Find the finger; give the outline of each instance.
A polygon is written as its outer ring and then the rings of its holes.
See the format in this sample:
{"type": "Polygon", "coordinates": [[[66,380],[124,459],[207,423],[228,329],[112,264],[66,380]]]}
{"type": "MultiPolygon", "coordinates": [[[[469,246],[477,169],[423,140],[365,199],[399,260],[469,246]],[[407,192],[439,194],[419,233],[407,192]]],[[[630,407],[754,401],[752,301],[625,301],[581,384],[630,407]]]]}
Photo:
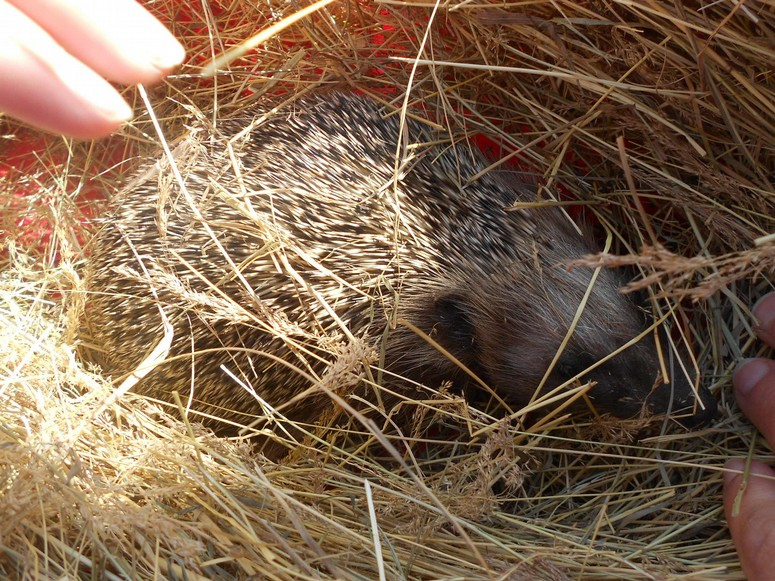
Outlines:
{"type": "Polygon", "coordinates": [[[0,110],[40,128],[53,132],[81,138],[91,138],[108,134],[131,116],[131,110],[116,91],[101,77],[67,53],[46,33],[27,17],[12,6],[0,0],[0,110]]]}
{"type": "Polygon", "coordinates": [[[770,444],[775,444],[775,361],[761,358],[746,360],[739,364],[733,375],[733,383],[738,404],[743,412],[753,423],[765,437],[770,444]]]}
{"type": "MultiPolygon", "coordinates": [[[[739,496],[739,505],[736,501],[744,480],[743,474],[728,472],[724,473],[724,507],[727,520],[743,569],[750,580],[772,579],[772,563],[775,552],[775,471],[760,462],[752,462],[745,489],[739,496]],[[736,506],[740,511],[735,513],[736,506]]],[[[731,460],[726,465],[726,470],[742,472],[744,467],[744,460],[731,460]]]]}
{"type": "Polygon", "coordinates": [[[757,302],[753,309],[753,314],[757,323],[756,330],[757,335],[770,346],[775,347],[775,292],[766,295],[757,302]]]}
{"type": "MultiPolygon", "coordinates": [[[[733,376],[733,382],[736,398],[741,409],[763,434],[769,443],[775,445],[775,361],[761,358],[745,360],[738,365],[733,376]]],[[[763,340],[775,346],[775,293],[770,293],[759,300],[752,310],[756,323],[756,332],[763,340]]]]}
{"type": "Polygon", "coordinates": [[[149,83],[159,80],[184,59],[184,51],[181,45],[159,21],[133,0],[72,0],[65,2],[58,0],[8,0],[41,26],[67,51],[104,77],[123,84],[149,83]]]}

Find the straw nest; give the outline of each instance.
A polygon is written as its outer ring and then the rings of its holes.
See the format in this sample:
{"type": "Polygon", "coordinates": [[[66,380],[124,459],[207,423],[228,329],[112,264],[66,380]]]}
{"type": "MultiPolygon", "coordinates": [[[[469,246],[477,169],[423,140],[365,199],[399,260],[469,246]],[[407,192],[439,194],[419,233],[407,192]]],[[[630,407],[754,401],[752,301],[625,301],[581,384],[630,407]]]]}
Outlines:
{"type": "MultiPolygon", "coordinates": [[[[772,462],[772,454],[741,416],[730,395],[729,372],[738,358],[767,353],[752,337],[749,305],[772,286],[775,222],[775,1],[603,2],[450,3],[338,1],[282,30],[208,79],[199,74],[210,58],[299,10],[296,4],[245,1],[189,3],[160,0],[148,3],[189,47],[189,64],[149,95],[128,89],[139,117],[109,141],[75,144],[34,134],[4,119],[0,198],[3,253],[0,283],[0,515],[0,575],[15,578],[285,578],[736,579],[743,577],[721,513],[721,468],[726,458],[747,455],[772,462]],[[434,121],[457,139],[473,139],[499,164],[508,163],[533,176],[543,194],[579,204],[615,240],[612,256],[589,258],[594,263],[635,265],[640,274],[633,285],[649,289],[655,309],[672,312],[688,336],[702,375],[720,402],[721,413],[712,426],[690,433],[672,426],[551,417],[535,425],[505,424],[445,394],[424,406],[417,432],[398,449],[355,422],[371,441],[332,438],[277,464],[258,456],[247,441],[218,439],[193,422],[182,422],[157,403],[123,393],[93,370],[83,370],[73,353],[77,295],[92,219],[142,160],[158,155],[160,139],[151,118],[171,143],[195,116],[227,115],[255,101],[279,102],[329,87],[352,88],[434,121]]],[[[335,372],[345,375],[363,359],[345,349],[335,372]]]]}

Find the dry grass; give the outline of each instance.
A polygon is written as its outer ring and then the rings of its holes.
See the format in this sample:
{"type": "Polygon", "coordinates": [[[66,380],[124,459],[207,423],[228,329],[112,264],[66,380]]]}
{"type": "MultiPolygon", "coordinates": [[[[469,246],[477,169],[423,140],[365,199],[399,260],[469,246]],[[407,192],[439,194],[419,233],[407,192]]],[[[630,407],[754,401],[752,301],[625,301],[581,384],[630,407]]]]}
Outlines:
{"type": "Polygon", "coordinates": [[[110,141],[77,144],[37,136],[5,121],[0,186],[0,227],[5,247],[0,282],[0,510],[0,575],[16,578],[289,578],[742,579],[721,511],[721,468],[728,457],[749,455],[772,462],[772,454],[737,411],[729,390],[729,372],[737,359],[766,352],[752,337],[749,306],[773,285],[775,214],[775,3],[770,0],[741,2],[589,2],[455,3],[337,2],[284,31],[209,80],[198,74],[209,58],[296,10],[295,5],[234,1],[182,7],[170,0],[149,3],[189,47],[189,63],[164,85],[151,90],[149,111],[131,89],[139,118],[110,141]],[[153,113],[171,143],[193,115],[227,115],[257,100],[287,98],[332,87],[357,89],[432,120],[458,140],[489,136],[486,145],[497,164],[513,162],[545,191],[584,204],[586,214],[614,235],[616,262],[637,265],[658,309],[673,307],[722,411],[712,426],[691,433],[672,427],[556,418],[529,432],[503,425],[458,401],[447,402],[440,428],[417,431],[423,453],[387,455],[349,449],[345,442],[275,464],[255,456],[247,443],[214,438],[195,424],[182,424],[154,403],[129,395],[114,402],[113,386],[77,365],[70,342],[71,290],[78,287],[83,243],[102,202],[145,157],[157,155],[159,139],[149,119],[153,113]]]}

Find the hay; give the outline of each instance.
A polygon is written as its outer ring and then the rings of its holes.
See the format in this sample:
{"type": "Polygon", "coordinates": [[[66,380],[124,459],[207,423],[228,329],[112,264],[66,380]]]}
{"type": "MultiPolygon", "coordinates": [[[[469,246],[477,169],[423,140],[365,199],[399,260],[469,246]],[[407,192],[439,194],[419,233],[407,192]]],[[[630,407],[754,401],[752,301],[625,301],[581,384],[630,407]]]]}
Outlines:
{"type": "Polygon", "coordinates": [[[195,424],[182,424],[158,404],[129,394],[113,402],[113,386],[77,364],[72,347],[72,289],[78,288],[83,246],[104,194],[110,196],[141,160],[158,154],[158,137],[136,92],[126,91],[140,115],[112,140],[90,144],[43,138],[5,121],[0,189],[3,273],[0,282],[0,479],[0,575],[15,578],[103,577],[108,578],[336,578],[742,579],[721,511],[721,467],[726,458],[749,455],[772,463],[773,456],[732,402],[728,372],[738,358],[767,353],[752,337],[749,305],[773,285],[775,214],[775,79],[775,2],[551,2],[462,4],[337,2],[284,31],[209,80],[197,73],[213,56],[295,11],[294,6],[243,1],[182,4],[169,0],[150,3],[189,48],[189,64],[164,85],[151,90],[152,111],[168,141],[173,142],[193,116],[227,115],[255,101],[286,99],[336,86],[357,89],[437,124],[459,140],[469,139],[488,150],[493,159],[535,180],[544,196],[582,202],[585,213],[614,236],[616,261],[639,266],[658,313],[671,311],[690,340],[700,370],[722,406],[714,425],[692,433],[665,426],[554,417],[537,428],[507,426],[454,400],[439,429],[416,433],[424,453],[396,458],[347,448],[347,441],[276,464],[256,456],[247,443],[217,439],[195,424]]]}

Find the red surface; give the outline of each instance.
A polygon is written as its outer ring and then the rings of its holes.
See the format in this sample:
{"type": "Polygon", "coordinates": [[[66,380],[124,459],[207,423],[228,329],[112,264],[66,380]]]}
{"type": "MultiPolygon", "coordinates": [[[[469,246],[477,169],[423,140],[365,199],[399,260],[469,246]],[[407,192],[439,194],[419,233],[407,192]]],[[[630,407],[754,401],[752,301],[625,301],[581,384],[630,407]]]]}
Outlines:
{"type": "Polygon", "coordinates": [[[52,241],[54,213],[75,215],[85,226],[95,215],[95,210],[104,199],[104,192],[92,182],[92,177],[114,165],[124,156],[124,147],[113,150],[105,149],[108,154],[102,162],[94,162],[90,167],[91,175],[81,176],[76,167],[72,169],[72,177],[64,178],[69,161],[65,147],[51,148],[57,138],[31,130],[21,130],[14,133],[14,139],[0,140],[0,211],[2,215],[0,230],[0,258],[7,256],[7,250],[2,248],[2,242],[10,237],[18,248],[31,256],[46,257],[55,262],[58,258],[57,249],[49,247],[52,241]]]}
{"type": "MultiPolygon", "coordinates": [[[[49,146],[54,138],[31,131],[17,133],[15,140],[0,140],[0,182],[19,184],[8,200],[3,199],[0,208],[7,218],[13,217],[13,226],[6,224],[8,232],[0,231],[0,245],[4,236],[13,235],[15,243],[33,254],[46,255],[52,238],[51,219],[53,204],[63,204],[62,199],[46,193],[46,189],[38,186],[31,176],[41,175],[51,188],[63,189],[53,183],[63,174],[62,167],[68,162],[64,147],[57,149],[63,154],[51,155],[49,146]]],[[[409,55],[418,41],[386,20],[394,18],[390,10],[382,10],[375,15],[384,21],[373,26],[375,31],[365,36],[368,41],[361,49],[365,57],[377,64],[368,71],[368,75],[383,82],[381,92],[389,97],[396,90],[389,85],[392,70],[404,69],[409,65],[388,59],[393,55],[409,55]]],[[[202,66],[210,57],[208,20],[201,15],[202,3],[182,1],[176,3],[154,3],[149,5],[164,22],[168,22],[175,33],[188,44],[189,65],[202,66]]],[[[102,192],[90,182],[88,175],[71,179],[64,186],[67,193],[73,192],[72,200],[65,200],[66,207],[83,221],[88,221],[94,216],[93,202],[104,197],[102,192]]],[[[224,8],[231,2],[211,0],[209,8],[222,30],[239,29],[243,31],[260,30],[266,23],[254,22],[246,24],[241,13],[225,20],[224,8]]],[[[474,138],[476,144],[492,159],[498,159],[509,152],[505,146],[481,135],[474,138]]],[[[90,166],[91,176],[107,171],[126,154],[123,144],[117,146],[112,156],[108,151],[104,162],[90,166]]],[[[248,71],[255,63],[257,53],[249,53],[234,66],[248,71]]],[[[309,42],[285,42],[289,48],[316,50],[309,42]]],[[[189,78],[182,81],[194,83],[199,87],[212,85],[212,79],[189,78]]],[[[530,172],[534,168],[527,167],[516,159],[508,161],[508,166],[530,172]]],[[[307,74],[312,78],[318,78],[325,73],[323,69],[310,68],[307,74]]],[[[453,34],[438,20],[437,31],[446,36],[453,34]]],[[[291,90],[279,83],[276,92],[291,90]]],[[[424,30],[427,22],[418,22],[417,30],[424,30]]],[[[374,6],[364,2],[364,10],[371,10],[374,6]]],[[[339,9],[334,4],[328,8],[332,13],[339,9]]],[[[233,44],[242,39],[231,39],[233,44]]],[[[456,41],[450,37],[450,45],[456,41]]]]}

